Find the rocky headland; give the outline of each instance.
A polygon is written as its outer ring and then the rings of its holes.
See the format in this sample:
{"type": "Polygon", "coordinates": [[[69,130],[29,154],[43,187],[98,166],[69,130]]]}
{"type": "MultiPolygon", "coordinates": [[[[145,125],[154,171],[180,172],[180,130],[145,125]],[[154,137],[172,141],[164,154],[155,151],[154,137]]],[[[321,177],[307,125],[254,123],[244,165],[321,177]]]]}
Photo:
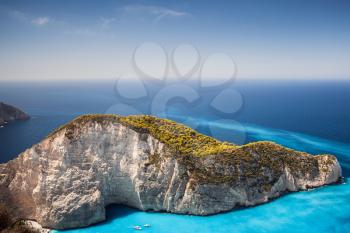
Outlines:
{"type": "Polygon", "coordinates": [[[7,104],[0,102],[0,125],[2,125],[8,122],[11,122],[17,120],[26,120],[30,118],[26,113],[17,108],[7,104]]]}
{"type": "Polygon", "coordinates": [[[0,200],[9,207],[11,218],[35,220],[44,227],[58,229],[81,227],[105,220],[105,207],[111,203],[124,204],[145,211],[163,211],[182,214],[208,215],[231,210],[238,207],[246,207],[264,203],[285,193],[302,190],[338,182],[341,177],[341,169],[336,157],[329,155],[319,155],[315,156],[286,148],[271,142],[256,142],[241,146],[219,141],[199,133],[187,127],[172,121],[149,116],[84,115],[58,129],[41,142],[21,154],[15,159],[5,164],[0,164],[0,200]]]}

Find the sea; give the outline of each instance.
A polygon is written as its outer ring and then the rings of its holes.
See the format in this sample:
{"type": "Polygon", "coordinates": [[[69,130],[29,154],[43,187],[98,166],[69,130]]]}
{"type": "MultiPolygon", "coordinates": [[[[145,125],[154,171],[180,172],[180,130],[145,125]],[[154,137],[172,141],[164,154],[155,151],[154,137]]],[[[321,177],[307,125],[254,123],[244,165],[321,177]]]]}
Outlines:
{"type": "Polygon", "coordinates": [[[150,114],[168,118],[189,126],[204,134],[226,141],[238,144],[264,140],[272,141],[291,148],[313,154],[334,154],[340,162],[344,177],[341,183],[301,192],[287,194],[268,203],[253,207],[241,209],[205,217],[164,213],[144,212],[126,206],[112,205],[107,207],[107,220],[89,227],[55,232],[78,233],[124,233],[139,232],[132,227],[138,225],[144,228],[140,232],[157,233],[188,233],[199,232],[204,233],[265,232],[346,233],[350,231],[350,81],[278,81],[269,79],[262,81],[246,80],[238,81],[233,85],[225,85],[209,88],[204,88],[193,83],[183,85],[151,83],[143,83],[143,87],[132,82],[125,84],[122,90],[116,80],[53,82],[30,82],[24,83],[6,82],[0,83],[0,101],[16,106],[25,111],[31,116],[31,120],[14,122],[0,126],[0,163],[5,163],[40,141],[56,128],[83,114],[100,113],[112,113],[124,115],[135,114],[150,114]],[[143,227],[144,224],[150,224],[150,227],[143,227]]]}

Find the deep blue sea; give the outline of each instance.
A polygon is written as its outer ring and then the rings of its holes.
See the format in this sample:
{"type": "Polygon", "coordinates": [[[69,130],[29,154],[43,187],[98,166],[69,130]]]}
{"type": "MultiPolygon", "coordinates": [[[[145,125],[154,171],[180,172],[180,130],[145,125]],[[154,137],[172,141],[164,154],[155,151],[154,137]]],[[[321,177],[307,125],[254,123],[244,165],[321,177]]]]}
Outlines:
{"type": "MultiPolygon", "coordinates": [[[[241,94],[243,100],[237,104],[237,99],[221,98],[220,106],[240,105],[233,113],[228,113],[212,108],[211,103],[223,87],[209,90],[195,89],[200,97],[188,105],[182,98],[186,93],[182,88],[174,90],[181,95],[173,98],[167,104],[165,109],[166,115],[161,115],[194,127],[201,132],[223,140],[234,142],[239,144],[253,141],[264,140],[274,141],[285,146],[314,154],[329,153],[336,155],[342,166],[345,183],[303,192],[288,194],[269,203],[250,208],[204,217],[168,214],[164,213],[146,213],[123,206],[109,206],[107,213],[107,221],[87,228],[71,230],[64,232],[87,233],[93,232],[108,233],[122,233],[135,232],[132,226],[136,225],[151,224],[151,228],[144,228],[142,232],[172,233],[193,232],[211,233],[230,232],[318,232],[338,232],[345,233],[350,232],[350,185],[347,181],[350,177],[350,82],[333,81],[335,82],[289,81],[282,82],[270,81],[240,81],[233,88],[241,94]]],[[[0,129],[0,162],[6,162],[39,141],[55,128],[82,114],[91,113],[113,113],[126,114],[136,112],[150,114],[154,105],[160,103],[154,100],[154,95],[158,90],[156,86],[150,86],[147,92],[149,96],[136,99],[128,98],[117,92],[113,81],[100,81],[102,82],[38,83],[0,83],[0,101],[14,105],[24,110],[32,116],[30,120],[7,124],[0,129]]],[[[133,91],[131,82],[129,91],[133,91]]]]}

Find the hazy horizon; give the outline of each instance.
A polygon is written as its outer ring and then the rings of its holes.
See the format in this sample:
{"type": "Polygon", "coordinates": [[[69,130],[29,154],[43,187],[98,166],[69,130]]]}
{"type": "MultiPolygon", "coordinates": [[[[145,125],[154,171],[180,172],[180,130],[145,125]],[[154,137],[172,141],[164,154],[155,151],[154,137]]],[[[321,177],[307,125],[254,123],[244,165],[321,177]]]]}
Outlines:
{"type": "MultiPolygon", "coordinates": [[[[162,47],[167,54],[153,53],[152,47],[142,51],[142,62],[154,72],[161,73],[163,58],[169,58],[175,48],[184,44],[191,45],[198,50],[201,64],[212,54],[223,53],[231,57],[236,62],[239,79],[322,80],[338,79],[345,80],[350,78],[350,2],[345,0],[295,1],[216,1],[106,1],[102,4],[97,1],[14,1],[0,0],[0,81],[17,81],[86,80],[113,79],[121,75],[127,75],[131,79],[138,76],[133,74],[132,57],[139,45],[150,42],[162,47]]],[[[221,77],[223,65],[217,59],[207,71],[211,77],[221,77]]],[[[193,62],[193,51],[185,51],[179,61],[179,67],[193,62]]],[[[176,73],[170,70],[166,77],[177,77],[176,73]]]]}

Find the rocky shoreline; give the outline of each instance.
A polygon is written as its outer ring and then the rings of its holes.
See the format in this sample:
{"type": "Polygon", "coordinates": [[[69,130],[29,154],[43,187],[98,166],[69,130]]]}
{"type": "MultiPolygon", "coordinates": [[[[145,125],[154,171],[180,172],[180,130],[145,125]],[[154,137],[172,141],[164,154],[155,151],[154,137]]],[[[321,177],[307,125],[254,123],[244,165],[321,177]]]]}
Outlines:
{"type": "Polygon", "coordinates": [[[11,217],[18,219],[30,219],[35,220],[44,227],[55,229],[62,229],[87,226],[105,220],[105,206],[112,204],[124,204],[141,210],[163,211],[182,214],[209,215],[231,210],[238,207],[246,207],[264,203],[285,193],[317,187],[338,182],[341,177],[341,168],[336,158],[331,155],[321,155],[315,156],[289,149],[271,142],[257,142],[241,146],[219,141],[198,133],[187,127],[171,121],[150,116],[136,116],[122,117],[114,115],[85,115],[58,129],[41,142],[24,152],[17,158],[5,164],[0,164],[0,199],[11,208],[11,217]]]}

